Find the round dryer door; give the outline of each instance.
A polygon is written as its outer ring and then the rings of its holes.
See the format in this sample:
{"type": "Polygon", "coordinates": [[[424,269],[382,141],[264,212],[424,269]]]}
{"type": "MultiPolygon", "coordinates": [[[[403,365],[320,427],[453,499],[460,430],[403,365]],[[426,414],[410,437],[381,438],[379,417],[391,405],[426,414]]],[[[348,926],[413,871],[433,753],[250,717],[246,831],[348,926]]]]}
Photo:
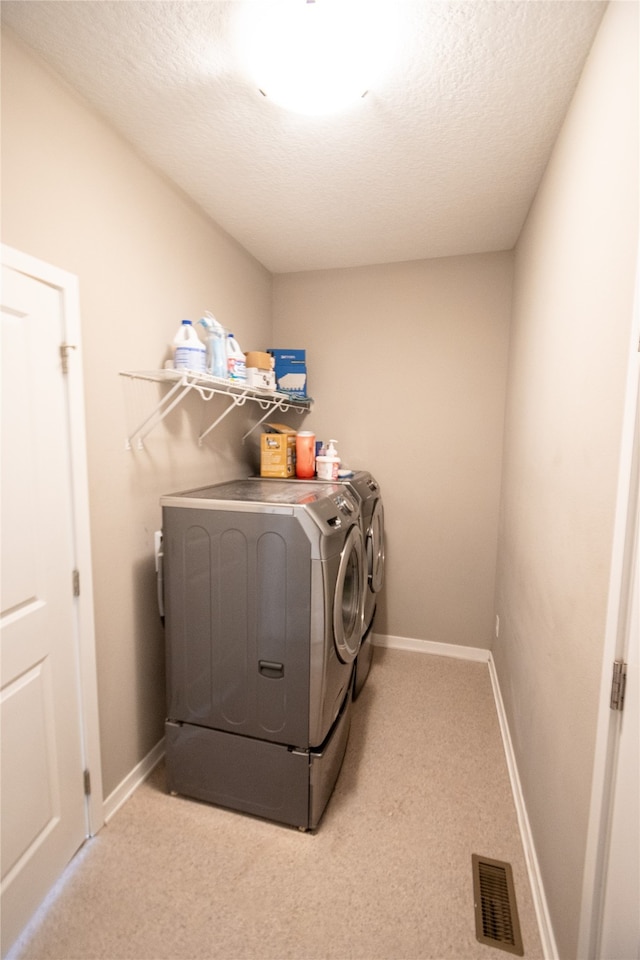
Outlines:
{"type": "Polygon", "coordinates": [[[367,534],[366,548],[368,580],[371,591],[375,593],[379,592],[383,584],[385,555],[384,546],[384,515],[382,499],[378,498],[375,503],[371,518],[371,522],[367,534]]]}
{"type": "Polygon", "coordinates": [[[333,617],[335,643],[339,658],[345,663],[352,662],[358,654],[362,633],[364,610],[364,594],[366,578],[364,545],[360,526],[353,526],[347,536],[341,555],[336,584],[333,617]]]}

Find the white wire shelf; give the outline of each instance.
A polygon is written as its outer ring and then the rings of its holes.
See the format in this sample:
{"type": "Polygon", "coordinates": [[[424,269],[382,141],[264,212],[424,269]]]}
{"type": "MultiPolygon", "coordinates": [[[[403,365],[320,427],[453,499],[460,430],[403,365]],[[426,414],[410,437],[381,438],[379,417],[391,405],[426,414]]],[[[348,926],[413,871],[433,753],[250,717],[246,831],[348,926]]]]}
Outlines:
{"type": "Polygon", "coordinates": [[[257,388],[204,374],[181,370],[164,369],[149,371],[120,372],[120,376],[133,380],[153,382],[167,385],[169,389],[126,439],[126,449],[143,448],[145,437],[188,395],[195,390],[205,402],[218,396],[226,398],[229,402],[221,414],[200,433],[197,443],[202,444],[205,437],[234,409],[242,406],[248,401],[255,403],[264,413],[243,437],[243,441],[274,411],[286,411],[292,409],[301,414],[311,408],[312,398],[301,400],[284,393],[257,388]]]}

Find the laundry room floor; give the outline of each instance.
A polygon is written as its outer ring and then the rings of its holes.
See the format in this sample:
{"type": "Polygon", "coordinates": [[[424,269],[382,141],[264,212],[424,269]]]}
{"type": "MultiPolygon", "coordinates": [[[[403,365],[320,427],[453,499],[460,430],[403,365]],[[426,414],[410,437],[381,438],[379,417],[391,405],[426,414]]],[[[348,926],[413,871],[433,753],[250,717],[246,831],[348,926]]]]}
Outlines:
{"type": "Polygon", "coordinates": [[[510,954],[476,940],[471,858],[474,853],[511,864],[526,959],[543,957],[487,664],[377,647],[369,679],[354,707],[350,739],[341,775],[318,830],[312,834],[166,794],[161,764],[100,833],[83,848],[10,955],[33,960],[273,960],[463,960],[504,960],[510,954]]]}

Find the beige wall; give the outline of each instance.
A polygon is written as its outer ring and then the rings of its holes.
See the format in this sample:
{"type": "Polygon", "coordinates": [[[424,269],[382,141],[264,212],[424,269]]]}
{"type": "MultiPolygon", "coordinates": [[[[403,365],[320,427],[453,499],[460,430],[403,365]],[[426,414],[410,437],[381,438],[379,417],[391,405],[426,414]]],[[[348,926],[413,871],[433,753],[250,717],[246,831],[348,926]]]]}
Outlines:
{"type": "Polygon", "coordinates": [[[275,276],[273,316],[276,346],[307,347],[310,392],[318,403],[304,424],[324,440],[336,437],[345,466],[369,469],[381,484],[386,513],[387,575],[375,628],[377,633],[416,639],[487,647],[493,634],[492,624],[503,417],[513,256],[505,253],[275,276]]]}
{"type": "Polygon", "coordinates": [[[80,283],[99,692],[104,788],[108,795],[163,735],[164,693],[163,635],[155,605],[153,534],[161,522],[158,498],[162,493],[244,473],[249,452],[239,441],[250,411],[235,410],[200,449],[195,441],[200,423],[200,402],[190,403],[167,420],[167,424],[149,435],[144,452],[124,451],[128,425],[149,408],[158,389],[127,388],[117,371],[155,369],[165,360],[167,346],[183,317],[198,318],[208,308],[236,333],[244,349],[263,349],[269,340],[271,280],[269,273],[143,162],[109,128],[37,64],[5,30],[2,41],[2,242],[78,275],[80,283]]]}
{"type": "Polygon", "coordinates": [[[638,8],[636,3],[613,3],[608,9],[524,231],[517,246],[496,603],[501,629],[494,651],[533,833],[560,953],[563,958],[575,957],[588,815],[606,609],[624,384],[632,314],[638,230],[638,8]]]}

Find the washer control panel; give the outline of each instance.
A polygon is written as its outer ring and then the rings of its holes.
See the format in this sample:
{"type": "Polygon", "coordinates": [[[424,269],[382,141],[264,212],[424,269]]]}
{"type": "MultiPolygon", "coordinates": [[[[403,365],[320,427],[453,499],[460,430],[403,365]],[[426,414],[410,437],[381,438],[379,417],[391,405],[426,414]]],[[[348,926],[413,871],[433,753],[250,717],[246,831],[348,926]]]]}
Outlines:
{"type": "Polygon", "coordinates": [[[326,496],[306,505],[306,510],[325,533],[329,534],[348,527],[359,518],[359,503],[355,495],[344,485],[338,489],[332,488],[330,494],[328,490],[326,496]]]}

